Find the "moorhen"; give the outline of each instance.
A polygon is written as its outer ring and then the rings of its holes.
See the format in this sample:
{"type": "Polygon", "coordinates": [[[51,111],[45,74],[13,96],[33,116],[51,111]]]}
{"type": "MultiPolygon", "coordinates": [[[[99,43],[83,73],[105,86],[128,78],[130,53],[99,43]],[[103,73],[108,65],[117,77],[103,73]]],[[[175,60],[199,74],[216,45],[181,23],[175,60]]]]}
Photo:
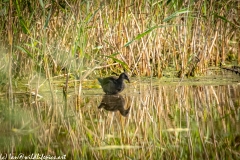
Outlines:
{"type": "Polygon", "coordinates": [[[123,82],[125,78],[130,84],[130,81],[126,72],[122,72],[118,78],[114,76],[109,77],[105,78],[98,78],[98,80],[100,83],[104,92],[109,95],[117,94],[124,90],[125,86],[124,82],[123,82]]]}

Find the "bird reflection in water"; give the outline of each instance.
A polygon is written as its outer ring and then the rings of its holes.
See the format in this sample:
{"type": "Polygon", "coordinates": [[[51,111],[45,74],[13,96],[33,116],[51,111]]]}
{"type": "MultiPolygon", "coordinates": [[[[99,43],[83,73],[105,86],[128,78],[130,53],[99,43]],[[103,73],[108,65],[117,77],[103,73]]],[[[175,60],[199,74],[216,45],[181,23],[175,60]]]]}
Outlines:
{"type": "Polygon", "coordinates": [[[121,114],[121,115],[126,117],[129,113],[130,109],[130,107],[125,110],[124,108],[125,104],[125,100],[122,95],[118,94],[114,95],[107,95],[107,94],[103,96],[101,103],[98,107],[99,109],[103,108],[108,111],[112,111],[113,112],[118,110],[121,114]]]}

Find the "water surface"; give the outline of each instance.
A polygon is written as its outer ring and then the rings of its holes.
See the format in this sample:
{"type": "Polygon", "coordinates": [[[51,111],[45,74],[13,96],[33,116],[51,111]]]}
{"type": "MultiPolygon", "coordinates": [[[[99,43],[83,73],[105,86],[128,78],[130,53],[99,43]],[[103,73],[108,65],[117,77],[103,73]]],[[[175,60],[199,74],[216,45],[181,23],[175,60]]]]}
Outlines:
{"type": "MultiPolygon", "coordinates": [[[[219,72],[217,75],[213,69],[208,76],[189,79],[165,78],[160,79],[150,78],[152,79],[132,77],[131,82],[121,94],[117,95],[108,96],[103,93],[102,89],[84,88],[80,97],[76,93],[78,88],[70,88],[66,99],[63,95],[62,87],[54,86],[54,91],[51,95],[47,86],[37,93],[43,97],[36,97],[24,91],[14,93],[14,109],[9,109],[6,104],[7,100],[1,97],[0,111],[1,119],[0,124],[1,128],[0,139],[0,151],[6,153],[26,153],[39,152],[47,154],[58,155],[66,154],[69,159],[104,159],[108,156],[108,159],[166,159],[227,159],[225,158],[235,159],[240,158],[239,150],[240,148],[240,77],[231,73],[219,72]]],[[[29,84],[34,89],[34,85],[29,84]]]]}

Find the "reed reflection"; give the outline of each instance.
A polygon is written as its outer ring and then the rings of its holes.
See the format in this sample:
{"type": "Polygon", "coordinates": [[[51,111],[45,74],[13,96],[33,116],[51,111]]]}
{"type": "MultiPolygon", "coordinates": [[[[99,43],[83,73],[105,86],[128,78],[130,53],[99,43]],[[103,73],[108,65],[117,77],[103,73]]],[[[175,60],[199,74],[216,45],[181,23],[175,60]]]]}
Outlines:
{"type": "Polygon", "coordinates": [[[102,99],[101,103],[98,107],[99,109],[103,108],[108,111],[115,112],[115,111],[119,111],[121,115],[126,117],[129,113],[130,109],[130,107],[126,109],[124,108],[125,104],[125,100],[122,95],[118,94],[114,95],[104,95],[102,99]]]}

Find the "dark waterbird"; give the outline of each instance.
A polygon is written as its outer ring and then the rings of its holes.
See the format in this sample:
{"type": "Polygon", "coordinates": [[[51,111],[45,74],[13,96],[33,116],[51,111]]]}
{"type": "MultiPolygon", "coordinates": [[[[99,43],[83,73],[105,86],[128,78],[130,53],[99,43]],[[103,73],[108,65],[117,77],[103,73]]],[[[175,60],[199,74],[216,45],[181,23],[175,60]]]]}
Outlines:
{"type": "Polygon", "coordinates": [[[124,73],[121,73],[119,77],[112,76],[110,77],[102,78],[98,78],[98,80],[100,83],[104,92],[107,94],[111,95],[113,94],[117,94],[124,90],[125,86],[124,81],[125,78],[129,83],[130,81],[126,72],[122,72],[124,73]]]}

